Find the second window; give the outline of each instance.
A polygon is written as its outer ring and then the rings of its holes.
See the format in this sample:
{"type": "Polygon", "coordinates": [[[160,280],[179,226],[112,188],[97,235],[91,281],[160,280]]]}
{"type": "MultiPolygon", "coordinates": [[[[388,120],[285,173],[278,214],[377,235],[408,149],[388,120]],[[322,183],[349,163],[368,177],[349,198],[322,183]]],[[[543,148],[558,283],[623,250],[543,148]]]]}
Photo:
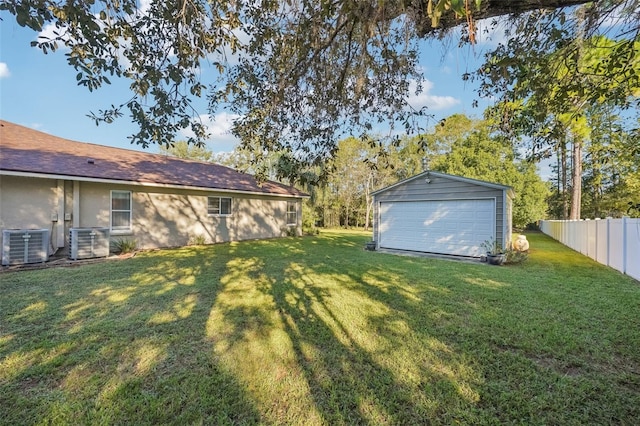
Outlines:
{"type": "Polygon", "coordinates": [[[231,207],[232,201],[231,197],[217,197],[210,196],[208,199],[208,215],[231,215],[231,207]]]}

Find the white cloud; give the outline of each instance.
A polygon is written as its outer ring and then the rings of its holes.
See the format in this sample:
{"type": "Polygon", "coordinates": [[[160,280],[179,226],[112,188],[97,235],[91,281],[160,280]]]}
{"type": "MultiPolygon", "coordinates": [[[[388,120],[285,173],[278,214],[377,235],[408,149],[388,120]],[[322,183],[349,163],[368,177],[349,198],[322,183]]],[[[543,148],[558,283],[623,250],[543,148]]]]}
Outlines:
{"type": "MultiPolygon", "coordinates": [[[[212,117],[208,115],[201,115],[199,118],[205,126],[210,134],[210,138],[206,142],[215,153],[223,151],[227,152],[232,151],[239,142],[237,138],[232,135],[231,130],[233,123],[239,116],[235,114],[231,114],[223,112],[212,117]]],[[[187,138],[195,136],[189,128],[182,131],[182,136],[187,138]]]]}
{"type": "Polygon", "coordinates": [[[4,62],[0,62],[0,79],[10,77],[11,75],[8,65],[4,62]]]}
{"type": "MultiPolygon", "coordinates": [[[[37,39],[50,40],[58,40],[58,50],[65,52],[70,51],[70,48],[65,45],[65,42],[69,40],[69,36],[67,34],[68,27],[65,25],[58,27],[53,23],[47,23],[38,34],[37,39]]],[[[129,20],[133,21],[139,17],[147,15],[150,8],[152,0],[142,0],[139,2],[140,6],[132,15],[129,15],[129,20]]],[[[122,51],[126,48],[129,43],[124,41],[124,39],[119,39],[122,45],[119,50],[122,51]]],[[[97,12],[94,17],[99,19],[99,15],[97,12]]],[[[123,55],[120,55],[120,59],[124,59],[123,55]]],[[[98,21],[102,27],[101,21],[98,21]]]]}
{"type": "Polygon", "coordinates": [[[479,46],[492,49],[496,47],[500,44],[506,44],[510,38],[504,33],[510,29],[511,24],[508,20],[508,18],[502,17],[498,17],[496,18],[490,18],[477,21],[476,24],[477,31],[476,36],[476,41],[479,46]]]}
{"type": "Polygon", "coordinates": [[[151,6],[152,0],[141,0],[140,2],[140,6],[137,11],[136,15],[140,14],[138,15],[146,16],[151,6]]]}
{"type": "Polygon", "coordinates": [[[58,28],[54,23],[50,23],[46,24],[38,34],[37,40],[58,40],[57,46],[58,50],[64,52],[68,52],[70,49],[65,45],[65,41],[68,40],[68,36],[66,35],[67,27],[58,28]]]}
{"type": "Polygon", "coordinates": [[[430,110],[443,110],[454,106],[462,102],[458,99],[451,96],[442,96],[434,95],[430,93],[434,85],[431,81],[425,79],[422,84],[422,91],[416,94],[417,85],[417,81],[411,81],[409,87],[410,95],[407,101],[411,107],[417,110],[426,107],[430,110]]]}
{"type": "MultiPolygon", "coordinates": [[[[476,37],[474,45],[466,44],[474,54],[482,55],[482,52],[495,49],[500,44],[506,44],[513,35],[511,18],[502,16],[484,19],[475,21],[476,37]],[[509,30],[510,36],[504,33],[509,30]]],[[[454,28],[448,33],[445,42],[448,50],[457,50],[456,45],[462,36],[462,31],[466,23],[454,28]]]]}

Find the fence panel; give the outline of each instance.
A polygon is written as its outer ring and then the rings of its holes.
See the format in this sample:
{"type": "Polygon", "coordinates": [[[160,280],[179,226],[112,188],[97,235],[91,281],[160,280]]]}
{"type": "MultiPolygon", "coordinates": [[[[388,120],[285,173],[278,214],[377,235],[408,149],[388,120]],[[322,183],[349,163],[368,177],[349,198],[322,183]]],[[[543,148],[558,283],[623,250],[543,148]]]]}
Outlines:
{"type": "Polygon", "coordinates": [[[619,271],[624,272],[624,248],[624,220],[610,220],[609,243],[609,266],[619,271]]]}
{"type": "Polygon", "coordinates": [[[585,254],[594,260],[596,260],[597,241],[596,236],[598,223],[594,220],[589,220],[584,222],[587,233],[587,251],[585,254]]]}
{"type": "Polygon", "coordinates": [[[609,221],[612,219],[607,219],[605,220],[596,220],[596,238],[597,242],[596,251],[596,255],[595,260],[602,264],[609,265],[608,248],[608,233],[609,221]]]}
{"type": "Polygon", "coordinates": [[[627,219],[626,230],[626,242],[627,244],[626,251],[628,255],[626,259],[626,273],[636,279],[640,281],[640,219],[627,219]]]}
{"type": "Polygon", "coordinates": [[[640,219],[621,218],[617,219],[574,221],[541,221],[540,225],[541,231],[574,250],[583,254],[603,264],[607,265],[640,281],[640,219]]]}

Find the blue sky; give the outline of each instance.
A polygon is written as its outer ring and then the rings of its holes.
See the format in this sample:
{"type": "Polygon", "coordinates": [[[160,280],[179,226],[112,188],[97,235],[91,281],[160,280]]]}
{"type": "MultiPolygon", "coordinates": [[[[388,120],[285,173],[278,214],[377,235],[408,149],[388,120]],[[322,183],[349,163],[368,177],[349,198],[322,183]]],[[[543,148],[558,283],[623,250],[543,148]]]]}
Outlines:
{"type": "MultiPolygon", "coordinates": [[[[113,84],[92,92],[76,84],[74,69],[67,64],[63,51],[46,54],[30,46],[30,42],[37,38],[37,33],[19,26],[11,15],[2,11],[0,58],[0,118],[61,137],[73,140],[131,149],[144,150],[140,146],[132,145],[127,138],[136,130],[126,115],[113,123],[97,125],[86,115],[91,111],[108,108],[112,104],[118,105],[130,98],[126,81],[112,81],[113,84]]],[[[480,108],[473,108],[472,103],[477,97],[473,83],[463,82],[461,76],[464,72],[476,70],[482,52],[496,43],[484,41],[473,47],[458,48],[456,42],[446,49],[439,41],[424,41],[421,53],[421,62],[427,81],[424,92],[409,99],[414,106],[428,105],[429,113],[435,115],[435,122],[454,113],[464,113],[478,118],[489,102],[480,100],[480,108]]],[[[213,135],[207,146],[214,152],[224,152],[234,149],[235,141],[228,132],[228,113],[220,111],[210,129],[213,135]]],[[[158,148],[152,145],[147,150],[155,153],[158,148]]],[[[203,103],[201,114],[207,114],[203,103]]]]}

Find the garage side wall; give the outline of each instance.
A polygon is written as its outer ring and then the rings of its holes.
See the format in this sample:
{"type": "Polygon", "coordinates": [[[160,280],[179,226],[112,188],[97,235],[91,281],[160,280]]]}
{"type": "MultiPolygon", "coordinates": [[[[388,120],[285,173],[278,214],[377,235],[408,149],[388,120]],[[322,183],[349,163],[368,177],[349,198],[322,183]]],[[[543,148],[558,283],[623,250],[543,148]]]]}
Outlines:
{"type": "Polygon", "coordinates": [[[431,175],[429,179],[430,183],[426,182],[427,178],[422,176],[391,188],[375,195],[374,200],[374,220],[373,239],[379,242],[379,208],[381,202],[396,201],[452,200],[463,199],[491,198],[495,199],[496,210],[495,214],[496,220],[496,241],[504,241],[505,235],[504,230],[509,228],[505,222],[504,191],[484,186],[431,175]]]}

